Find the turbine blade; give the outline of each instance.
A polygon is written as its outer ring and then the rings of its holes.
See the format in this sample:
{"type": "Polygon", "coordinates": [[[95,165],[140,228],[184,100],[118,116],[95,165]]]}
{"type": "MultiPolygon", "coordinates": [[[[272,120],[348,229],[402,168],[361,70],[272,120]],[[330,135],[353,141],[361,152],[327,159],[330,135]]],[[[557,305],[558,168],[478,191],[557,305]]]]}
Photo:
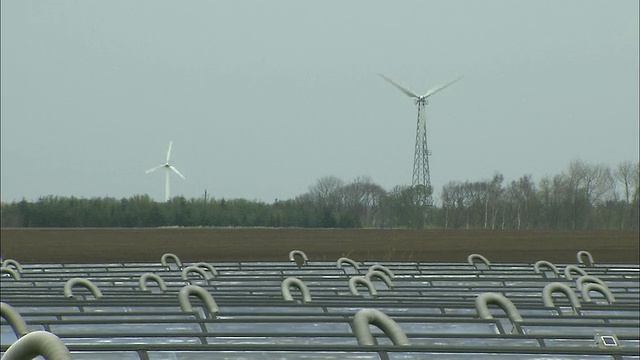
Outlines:
{"type": "Polygon", "coordinates": [[[175,173],[181,177],[186,180],[186,179],[183,174],[180,173],[174,166],[170,165],[169,168],[175,172],[175,173]]]}
{"type": "Polygon", "coordinates": [[[160,165],[158,166],[153,168],[146,171],[144,172],[147,173],[153,172],[155,171],[163,167],[164,167],[164,165],[160,165]]]}
{"type": "Polygon", "coordinates": [[[431,89],[424,95],[421,97],[426,98],[442,90],[456,82],[462,79],[465,76],[461,76],[456,79],[444,85],[439,86],[431,89]]]}
{"type": "Polygon", "coordinates": [[[420,97],[416,93],[402,85],[388,77],[382,74],[378,75],[394,86],[407,95],[407,96],[415,98],[419,98],[420,97]]]}
{"type": "Polygon", "coordinates": [[[168,151],[166,157],[166,162],[169,163],[172,147],[172,142],[171,140],[169,146],[168,151]]]}

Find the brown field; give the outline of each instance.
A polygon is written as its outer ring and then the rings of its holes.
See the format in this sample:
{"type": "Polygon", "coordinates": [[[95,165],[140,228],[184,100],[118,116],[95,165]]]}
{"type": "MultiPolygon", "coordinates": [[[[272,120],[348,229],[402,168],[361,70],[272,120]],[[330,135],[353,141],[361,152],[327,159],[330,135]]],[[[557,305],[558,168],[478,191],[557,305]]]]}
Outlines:
{"type": "Polygon", "coordinates": [[[155,228],[133,229],[98,228],[58,229],[31,229],[1,228],[0,233],[0,249],[4,258],[13,258],[23,262],[101,262],[158,261],[164,252],[176,253],[183,261],[288,261],[288,253],[294,249],[303,250],[311,260],[335,260],[345,255],[355,260],[440,261],[464,262],[469,254],[478,252],[494,262],[533,262],[540,260],[562,263],[574,263],[576,251],[586,250],[592,253],[596,262],[609,263],[639,263],[639,231],[519,231],[467,230],[331,229],[216,228],[155,228]]]}

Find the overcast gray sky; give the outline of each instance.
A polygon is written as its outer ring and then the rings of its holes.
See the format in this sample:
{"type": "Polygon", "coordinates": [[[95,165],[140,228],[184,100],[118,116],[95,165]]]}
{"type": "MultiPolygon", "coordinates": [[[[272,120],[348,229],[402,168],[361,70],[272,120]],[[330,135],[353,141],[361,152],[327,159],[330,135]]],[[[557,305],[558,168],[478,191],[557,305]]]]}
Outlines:
{"type": "Polygon", "coordinates": [[[626,160],[638,161],[638,130],[639,2],[635,0],[603,1],[512,1],[276,1],[37,1],[1,0],[1,197],[4,202],[48,195],[119,198],[146,193],[160,201],[164,196],[164,176],[160,173],[145,174],[145,170],[163,163],[169,141],[173,141],[172,162],[187,178],[171,177],[171,196],[201,197],[205,189],[214,197],[255,199],[269,202],[301,195],[322,176],[332,175],[348,181],[365,174],[386,189],[411,182],[415,133],[416,110],[413,101],[376,75],[383,72],[420,93],[464,74],[464,79],[432,97],[427,109],[432,182],[437,192],[450,180],[481,180],[500,170],[508,181],[530,173],[536,180],[562,172],[572,160],[613,165],[626,160]]]}

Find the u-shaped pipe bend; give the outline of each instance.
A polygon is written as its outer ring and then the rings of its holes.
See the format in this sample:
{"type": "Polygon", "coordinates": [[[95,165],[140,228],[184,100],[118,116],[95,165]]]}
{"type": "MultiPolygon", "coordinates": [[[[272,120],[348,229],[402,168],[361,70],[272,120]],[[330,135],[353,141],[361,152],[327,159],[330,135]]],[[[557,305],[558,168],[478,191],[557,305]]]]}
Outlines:
{"type": "Polygon", "coordinates": [[[172,253],[166,253],[162,255],[161,260],[161,264],[166,267],[168,268],[169,266],[167,262],[168,258],[174,261],[178,267],[178,268],[182,268],[184,266],[178,257],[178,256],[172,253]]]}
{"type": "Polygon", "coordinates": [[[208,281],[209,277],[208,277],[206,272],[202,268],[198,266],[192,265],[193,266],[188,266],[183,269],[181,275],[182,280],[188,281],[189,280],[188,275],[189,273],[193,272],[197,273],[201,275],[203,279],[208,281]]]}
{"type": "Polygon", "coordinates": [[[308,258],[306,254],[303,251],[299,250],[292,250],[289,254],[289,260],[294,263],[296,263],[295,258],[296,255],[300,255],[303,260],[303,264],[307,264],[308,260],[308,258]]]}
{"type": "Polygon", "coordinates": [[[472,254],[468,256],[467,261],[469,265],[476,266],[475,264],[475,260],[479,260],[483,262],[488,268],[491,266],[490,262],[487,258],[482,255],[478,254],[472,254]]]}
{"type": "Polygon", "coordinates": [[[310,292],[307,286],[300,279],[293,277],[289,277],[282,281],[281,288],[282,293],[285,301],[294,301],[293,296],[292,298],[290,287],[293,286],[299,289],[302,295],[302,303],[311,302],[311,297],[310,292]]]}
{"type": "Polygon", "coordinates": [[[391,279],[392,279],[396,276],[395,275],[390,269],[383,265],[379,264],[375,264],[371,266],[370,266],[368,270],[368,272],[378,271],[382,271],[383,272],[391,279]]]}
{"type": "Polygon", "coordinates": [[[365,276],[366,279],[372,282],[372,278],[377,278],[381,280],[385,283],[388,288],[392,288],[393,286],[392,280],[390,278],[387,274],[379,270],[375,270],[373,271],[369,271],[365,276]]]}
{"type": "Polygon", "coordinates": [[[337,260],[337,268],[343,268],[343,263],[346,263],[350,265],[357,270],[361,269],[360,268],[360,266],[353,260],[349,258],[345,257],[342,257],[337,260]]]}
{"type": "Polygon", "coordinates": [[[584,283],[596,283],[608,288],[607,284],[602,280],[601,279],[594,276],[588,275],[587,275],[579,277],[576,281],[576,288],[581,291],[583,286],[584,286],[584,283]]]}
{"type": "Polygon", "coordinates": [[[541,261],[537,261],[534,265],[534,269],[535,273],[541,273],[541,267],[546,267],[556,274],[557,277],[559,275],[559,271],[557,267],[552,263],[548,261],[544,260],[539,260],[541,261]]]}
{"type": "Polygon", "coordinates": [[[44,331],[35,331],[27,334],[19,339],[9,347],[2,358],[4,360],[14,360],[31,359],[40,355],[49,360],[72,360],[70,352],[63,342],[55,334],[44,331]]]}
{"type": "Polygon", "coordinates": [[[1,267],[10,267],[7,265],[13,265],[15,268],[17,272],[22,273],[23,270],[21,265],[17,260],[11,259],[5,259],[2,263],[1,267]]]}
{"type": "Polygon", "coordinates": [[[179,290],[178,298],[181,309],[186,312],[193,312],[193,308],[189,296],[194,295],[201,299],[204,303],[206,310],[210,313],[215,315],[220,311],[212,295],[202,287],[195,285],[187,285],[179,290]]]}
{"type": "Polygon", "coordinates": [[[604,295],[607,300],[609,304],[613,304],[616,300],[613,294],[608,287],[602,285],[597,283],[587,283],[582,286],[581,293],[582,297],[585,302],[591,302],[592,300],[591,296],[588,294],[592,291],[596,291],[604,295]]]}
{"type": "Polygon", "coordinates": [[[209,272],[209,278],[212,278],[219,275],[218,271],[211,265],[205,262],[199,262],[193,265],[200,268],[202,268],[207,269],[209,272]]]}
{"type": "Polygon", "coordinates": [[[396,322],[387,315],[380,311],[375,309],[360,309],[355,315],[353,319],[353,330],[356,336],[359,345],[370,346],[376,344],[369,328],[371,323],[379,328],[390,338],[394,345],[399,346],[409,346],[410,343],[406,335],[396,322]]]}
{"type": "Polygon", "coordinates": [[[101,298],[103,295],[99,288],[89,280],[84,278],[72,278],[67,281],[64,286],[64,296],[68,298],[72,298],[74,296],[73,291],[73,287],[80,285],[85,287],[91,292],[93,296],[97,299],[101,298]]]}
{"type": "Polygon", "coordinates": [[[11,326],[15,334],[19,338],[29,333],[29,328],[24,319],[17,310],[10,305],[4,302],[0,302],[0,316],[6,319],[11,326]]]}
{"type": "Polygon", "coordinates": [[[585,270],[577,266],[573,265],[568,265],[564,270],[564,274],[566,279],[571,280],[573,280],[572,272],[574,272],[580,274],[580,276],[586,276],[588,275],[585,270]]]}
{"type": "Polygon", "coordinates": [[[566,295],[570,303],[572,308],[576,311],[581,308],[580,302],[577,296],[573,290],[567,285],[563,283],[557,282],[553,282],[546,285],[543,290],[542,295],[543,303],[545,307],[551,308],[555,307],[554,301],[552,295],[555,292],[560,292],[566,295]]]}
{"type": "Polygon", "coordinates": [[[595,264],[594,261],[592,254],[589,252],[584,250],[580,250],[582,251],[577,252],[576,257],[578,263],[586,265],[583,260],[583,256],[586,256],[589,263],[588,266],[592,266],[595,264]]]}
{"type": "Polygon", "coordinates": [[[358,284],[366,286],[372,297],[374,297],[378,294],[376,289],[370,280],[363,276],[354,276],[349,279],[349,287],[351,294],[359,296],[360,294],[357,288],[358,284]]]}
{"type": "Polygon", "coordinates": [[[9,274],[12,278],[16,280],[20,280],[21,276],[19,272],[11,268],[2,266],[1,268],[0,266],[0,274],[4,273],[9,274]]]}
{"type": "Polygon", "coordinates": [[[167,290],[167,287],[163,279],[158,275],[153,273],[148,272],[143,274],[142,274],[139,279],[139,285],[141,289],[145,291],[149,290],[147,286],[147,281],[151,280],[157,283],[160,288],[163,292],[167,290]]]}
{"type": "Polygon", "coordinates": [[[523,321],[523,320],[516,307],[508,298],[501,294],[489,292],[478,295],[475,301],[476,311],[481,319],[493,319],[493,317],[489,310],[488,305],[493,304],[497,305],[505,311],[513,326],[513,332],[520,332],[518,325],[523,321]]]}

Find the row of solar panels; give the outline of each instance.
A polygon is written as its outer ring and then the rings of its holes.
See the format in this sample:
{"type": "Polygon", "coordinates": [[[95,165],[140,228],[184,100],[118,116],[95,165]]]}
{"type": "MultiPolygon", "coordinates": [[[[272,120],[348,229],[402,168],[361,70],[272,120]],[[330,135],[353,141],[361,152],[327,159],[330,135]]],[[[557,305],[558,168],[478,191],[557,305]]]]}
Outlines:
{"type": "MultiPolygon", "coordinates": [[[[113,264],[26,264],[20,268],[6,264],[19,276],[3,277],[1,298],[21,314],[31,331],[45,331],[55,333],[77,358],[105,358],[106,354],[120,351],[118,358],[145,359],[272,358],[353,358],[392,359],[415,358],[482,358],[481,354],[498,358],[538,358],[545,354],[554,358],[635,358],[640,348],[640,292],[638,265],[603,264],[543,266],[534,271],[534,264],[522,264],[390,262],[377,269],[386,275],[370,277],[372,287],[360,282],[349,288],[350,279],[370,273],[373,262],[348,263],[322,262],[250,262],[199,264],[204,271],[183,271],[196,264],[168,264],[137,263],[113,264]],[[371,332],[373,345],[365,345],[354,333],[354,320],[361,309],[376,309],[390,317],[387,322],[374,318],[364,333],[371,332]],[[554,289],[551,305],[541,300],[546,287],[554,281],[571,290],[579,300],[572,305],[560,290],[554,289]],[[185,287],[197,287],[214,299],[215,309],[206,310],[208,303],[189,293],[186,309],[179,297],[185,287]],[[167,288],[162,292],[152,279],[146,291],[141,289],[140,276],[150,273],[160,276],[167,288]],[[97,299],[80,281],[70,294],[64,290],[68,280],[82,278],[101,292],[97,299]],[[409,344],[394,344],[385,326],[396,325],[409,344]],[[296,298],[301,298],[296,287],[306,288],[311,300],[285,301],[287,290],[296,298]],[[493,296],[487,304],[488,314],[481,314],[476,301],[486,293],[493,296]],[[504,300],[515,309],[517,317],[491,305],[504,300]],[[579,287],[593,287],[587,294],[592,300],[587,302],[579,287]],[[568,268],[573,270],[568,273],[555,270],[568,268]]],[[[19,338],[3,319],[1,349],[4,353],[19,338]]]]}

